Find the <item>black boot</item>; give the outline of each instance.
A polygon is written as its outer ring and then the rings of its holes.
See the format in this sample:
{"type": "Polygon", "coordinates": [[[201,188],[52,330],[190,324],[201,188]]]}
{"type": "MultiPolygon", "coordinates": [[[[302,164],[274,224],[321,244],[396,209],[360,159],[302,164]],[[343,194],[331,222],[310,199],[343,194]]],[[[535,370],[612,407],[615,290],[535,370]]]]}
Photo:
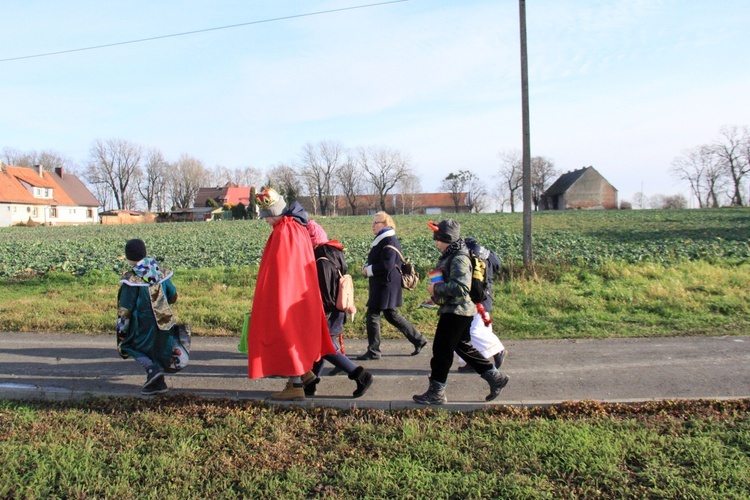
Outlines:
{"type": "Polygon", "coordinates": [[[493,359],[495,367],[499,370],[505,358],[506,354],[506,350],[504,348],[503,350],[493,356],[493,359]]]}
{"type": "Polygon", "coordinates": [[[304,384],[304,388],[305,396],[307,397],[311,397],[315,395],[316,394],[317,386],[321,379],[316,377],[316,379],[310,383],[304,384]]]}
{"type": "Polygon", "coordinates": [[[495,368],[491,368],[480,376],[487,381],[490,387],[490,394],[485,397],[486,401],[492,401],[499,395],[501,391],[507,384],[509,380],[508,376],[501,373],[495,368]]]}
{"type": "Polygon", "coordinates": [[[353,393],[353,398],[358,398],[365,394],[371,385],[373,380],[373,376],[368,372],[364,370],[363,366],[358,366],[353,372],[348,375],[348,378],[355,381],[357,385],[357,389],[353,393]]]}
{"type": "Polygon", "coordinates": [[[443,404],[447,402],[447,398],[445,396],[446,383],[441,383],[429,378],[429,389],[423,394],[413,396],[413,400],[419,404],[434,405],[443,404]]]}

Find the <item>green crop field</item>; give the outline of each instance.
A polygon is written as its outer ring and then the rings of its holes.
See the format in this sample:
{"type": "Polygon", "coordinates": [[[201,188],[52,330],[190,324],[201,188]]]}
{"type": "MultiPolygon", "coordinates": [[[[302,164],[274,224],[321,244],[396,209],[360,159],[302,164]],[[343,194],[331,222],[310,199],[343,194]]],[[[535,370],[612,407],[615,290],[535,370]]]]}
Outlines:
{"type": "MultiPolygon", "coordinates": [[[[750,257],[750,208],[712,210],[588,211],[542,212],[533,215],[535,261],[541,264],[568,264],[592,266],[609,261],[671,263],[687,260],[745,259],[750,257]]],[[[153,256],[173,269],[256,266],[271,228],[262,221],[222,221],[206,223],[175,223],[120,226],[22,227],[0,229],[0,278],[21,275],[43,274],[53,269],[80,275],[92,270],[120,272],[124,267],[123,245],[128,238],[139,237],[145,240],[153,256]]],[[[500,255],[505,263],[519,262],[522,254],[522,214],[455,214],[465,236],[473,236],[500,255]]],[[[360,266],[364,261],[372,239],[370,217],[316,218],[327,231],[330,238],[342,241],[347,246],[350,265],[360,266]]],[[[428,268],[438,257],[426,222],[440,216],[396,216],[397,231],[406,255],[422,269],[428,268]]]]}

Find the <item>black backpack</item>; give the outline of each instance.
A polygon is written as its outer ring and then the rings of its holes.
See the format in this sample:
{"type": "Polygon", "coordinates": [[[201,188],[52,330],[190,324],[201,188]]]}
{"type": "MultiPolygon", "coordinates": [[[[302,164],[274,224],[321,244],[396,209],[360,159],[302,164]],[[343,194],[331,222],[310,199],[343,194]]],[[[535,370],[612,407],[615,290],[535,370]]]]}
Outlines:
{"type": "Polygon", "coordinates": [[[469,294],[473,303],[478,304],[483,302],[490,296],[490,287],[487,270],[488,265],[487,261],[483,259],[473,251],[469,249],[469,255],[472,268],[472,273],[471,286],[469,294]]]}
{"type": "Polygon", "coordinates": [[[472,270],[471,277],[471,284],[469,293],[470,299],[473,303],[478,304],[484,302],[490,295],[491,291],[491,287],[488,280],[488,262],[470,248],[468,248],[469,258],[472,270]]]}

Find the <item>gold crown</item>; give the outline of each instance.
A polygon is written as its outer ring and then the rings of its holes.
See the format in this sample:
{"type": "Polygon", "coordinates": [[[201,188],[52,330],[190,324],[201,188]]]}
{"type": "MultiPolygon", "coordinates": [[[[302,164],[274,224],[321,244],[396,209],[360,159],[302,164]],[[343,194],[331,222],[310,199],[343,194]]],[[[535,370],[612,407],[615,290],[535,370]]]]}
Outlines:
{"type": "Polygon", "coordinates": [[[273,205],[279,201],[281,197],[273,188],[267,188],[256,194],[256,202],[258,206],[262,209],[266,209],[273,205]]]}

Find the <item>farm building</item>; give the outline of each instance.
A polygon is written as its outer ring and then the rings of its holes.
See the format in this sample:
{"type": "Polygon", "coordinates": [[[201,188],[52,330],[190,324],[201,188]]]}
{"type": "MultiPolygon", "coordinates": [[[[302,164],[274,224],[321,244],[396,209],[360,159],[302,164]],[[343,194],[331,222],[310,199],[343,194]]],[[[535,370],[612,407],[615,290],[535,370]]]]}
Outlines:
{"type": "Polygon", "coordinates": [[[209,207],[196,207],[194,208],[176,209],[171,212],[171,220],[174,222],[194,222],[215,220],[217,216],[223,212],[223,208],[209,207]]]}
{"type": "Polygon", "coordinates": [[[198,208],[207,206],[208,198],[213,199],[220,206],[227,204],[235,206],[241,203],[247,207],[250,203],[250,198],[251,186],[238,186],[230,181],[225,186],[217,187],[200,187],[195,197],[194,207],[198,208]]]}
{"type": "Polygon", "coordinates": [[[99,213],[101,224],[106,225],[138,224],[143,223],[151,223],[155,222],[156,217],[153,213],[128,210],[111,210],[99,213]]]}
{"type": "Polygon", "coordinates": [[[593,209],[618,209],[618,191],[593,167],[589,166],[563,174],[542,194],[539,206],[539,210],[593,209]]]}
{"type": "Polygon", "coordinates": [[[0,165],[0,226],[6,226],[26,224],[65,225],[77,225],[94,224],[99,221],[97,211],[101,204],[75,175],[64,172],[62,168],[55,168],[54,172],[45,172],[39,164],[34,168],[0,165]]]}
{"type": "MultiPolygon", "coordinates": [[[[386,199],[386,212],[390,214],[431,214],[454,213],[468,213],[472,211],[468,193],[457,193],[458,208],[451,193],[387,194],[386,199]]],[[[379,197],[374,195],[357,195],[352,205],[346,196],[334,196],[332,202],[332,215],[371,215],[381,210],[379,197]]],[[[309,214],[316,216],[320,209],[317,199],[310,197],[301,197],[297,199],[309,214]]]]}

